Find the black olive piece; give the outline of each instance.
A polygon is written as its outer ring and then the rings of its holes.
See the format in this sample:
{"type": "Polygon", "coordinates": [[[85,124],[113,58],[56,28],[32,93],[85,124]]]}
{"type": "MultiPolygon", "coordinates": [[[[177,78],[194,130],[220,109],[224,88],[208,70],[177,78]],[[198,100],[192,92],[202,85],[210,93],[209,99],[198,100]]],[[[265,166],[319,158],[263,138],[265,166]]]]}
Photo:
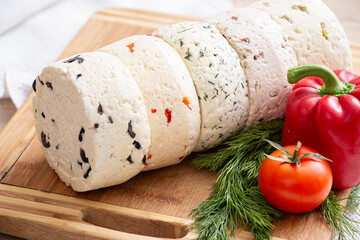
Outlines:
{"type": "Polygon", "coordinates": [[[85,132],[85,129],[82,127],[79,134],[78,138],[81,143],[83,140],[83,136],[85,132]]]}
{"type": "Polygon", "coordinates": [[[46,118],[44,112],[42,112],[41,115],[44,119],[46,118]]]}
{"type": "Polygon", "coordinates": [[[133,144],[135,147],[136,148],[139,150],[140,148],[141,150],[141,146],[139,142],[135,141],[134,140],[133,144]]]}
{"type": "Polygon", "coordinates": [[[46,85],[49,89],[53,90],[53,87],[51,82],[46,82],[46,85]]]}
{"type": "Polygon", "coordinates": [[[82,75],[83,74],[78,74],[76,77],[76,79],[80,78],[82,75]]]}
{"type": "Polygon", "coordinates": [[[88,169],[84,174],[83,176],[86,180],[89,176],[89,172],[90,173],[92,169],[90,165],[88,169]]]}
{"type": "Polygon", "coordinates": [[[127,131],[131,138],[135,138],[136,134],[133,132],[132,127],[132,121],[130,120],[128,124],[128,130],[127,131]]]}
{"type": "Polygon", "coordinates": [[[47,138],[46,140],[47,136],[42,132],[41,133],[41,137],[42,143],[45,148],[49,148],[50,146],[50,142],[47,142],[47,138]]]}
{"type": "Polygon", "coordinates": [[[85,60],[79,56],[81,55],[78,55],[65,61],[62,63],[71,63],[75,61],[78,61],[79,65],[80,64],[85,60]]]}
{"type": "Polygon", "coordinates": [[[113,120],[111,116],[108,117],[110,123],[113,123],[113,120]]]}
{"type": "Polygon", "coordinates": [[[36,92],[36,78],[33,82],[32,87],[34,92],[36,92]]]}
{"type": "Polygon", "coordinates": [[[44,84],[44,82],[39,78],[41,77],[38,77],[39,81],[43,86],[44,84]]]}
{"type": "Polygon", "coordinates": [[[83,163],[77,160],[78,165],[81,167],[82,170],[82,167],[83,163]]]}
{"type": "Polygon", "coordinates": [[[80,149],[80,154],[81,158],[84,163],[88,163],[89,161],[86,155],[84,150],[81,148],[80,149]]]}
{"type": "Polygon", "coordinates": [[[98,112],[101,116],[103,113],[103,109],[101,104],[99,104],[98,108],[98,112]]]}
{"type": "Polygon", "coordinates": [[[95,129],[99,128],[99,124],[97,123],[95,123],[94,126],[95,129]]]}
{"type": "Polygon", "coordinates": [[[143,164],[145,164],[147,159],[146,155],[144,155],[142,161],[143,164]]]}
{"type": "Polygon", "coordinates": [[[132,158],[130,154],[127,159],[128,162],[129,160],[130,164],[131,164],[135,163],[132,161],[132,158]]]}
{"type": "Polygon", "coordinates": [[[56,145],[56,149],[58,150],[60,145],[58,145],[60,144],[56,145]]]}
{"type": "Polygon", "coordinates": [[[52,122],[55,123],[55,119],[51,119],[52,122]]]}

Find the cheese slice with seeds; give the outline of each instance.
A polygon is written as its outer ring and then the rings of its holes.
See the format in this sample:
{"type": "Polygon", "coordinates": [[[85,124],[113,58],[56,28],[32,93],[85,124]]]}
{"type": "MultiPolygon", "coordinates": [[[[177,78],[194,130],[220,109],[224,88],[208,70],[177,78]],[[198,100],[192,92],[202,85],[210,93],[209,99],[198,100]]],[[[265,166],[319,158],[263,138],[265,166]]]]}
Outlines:
{"type": "Polygon", "coordinates": [[[206,19],[206,21],[216,26],[229,42],[239,55],[243,66],[248,83],[249,88],[250,104],[249,116],[246,124],[246,128],[266,122],[275,119],[284,117],[287,99],[292,87],[287,82],[287,69],[297,65],[296,57],[286,36],[282,31],[279,25],[275,22],[265,13],[259,10],[245,8],[241,9],[234,9],[223,12],[213,17],[206,19]]]}
{"type": "Polygon", "coordinates": [[[251,5],[250,7],[265,11],[271,18],[279,24],[287,35],[297,56],[299,65],[310,64],[322,64],[334,69],[345,69],[351,71],[353,70],[351,53],[349,43],[345,32],[334,13],[320,0],[262,0],[251,5]]]}

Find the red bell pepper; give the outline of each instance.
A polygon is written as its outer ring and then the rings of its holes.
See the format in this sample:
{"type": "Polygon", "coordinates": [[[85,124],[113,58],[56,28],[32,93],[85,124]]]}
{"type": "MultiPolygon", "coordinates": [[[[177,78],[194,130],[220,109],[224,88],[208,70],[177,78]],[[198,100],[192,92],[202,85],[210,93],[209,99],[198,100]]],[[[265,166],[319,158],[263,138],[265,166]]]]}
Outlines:
{"type": "Polygon", "coordinates": [[[324,156],[332,160],[330,164],[333,174],[333,188],[344,189],[353,187],[359,183],[360,179],[360,77],[345,70],[338,70],[332,71],[326,67],[319,65],[305,65],[289,69],[288,74],[288,79],[289,83],[296,83],[293,88],[292,92],[289,96],[286,109],[285,123],[282,136],[282,145],[292,145],[300,141],[305,145],[314,148],[324,156]]]}

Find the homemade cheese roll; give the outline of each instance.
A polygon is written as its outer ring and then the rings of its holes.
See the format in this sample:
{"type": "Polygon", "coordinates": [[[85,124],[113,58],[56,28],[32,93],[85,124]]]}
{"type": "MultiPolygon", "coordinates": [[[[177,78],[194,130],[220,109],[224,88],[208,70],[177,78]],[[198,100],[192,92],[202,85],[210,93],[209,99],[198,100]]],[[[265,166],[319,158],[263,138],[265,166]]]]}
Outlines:
{"type": "Polygon", "coordinates": [[[179,163],[183,159],[190,153],[198,142],[200,131],[200,113],[199,104],[195,88],[189,73],[184,63],[178,53],[163,40],[153,36],[139,35],[126,38],[103,48],[99,50],[110,53],[118,57],[121,62],[129,69],[137,83],[143,95],[149,119],[151,142],[147,162],[144,170],[149,170],[167,166],[179,163]]]}
{"type": "Polygon", "coordinates": [[[163,27],[155,31],[153,35],[160,37],[178,51],[187,66],[196,88],[199,100],[201,113],[201,122],[200,139],[193,151],[200,151],[209,149],[216,146],[233,133],[243,129],[248,116],[249,98],[248,93],[248,89],[244,73],[238,55],[216,28],[205,22],[194,21],[176,24],[163,27]]]}
{"type": "Polygon", "coordinates": [[[320,0],[262,0],[251,5],[251,7],[262,10],[269,14],[273,20],[281,26],[283,31],[287,34],[289,39],[296,54],[299,65],[308,64],[322,64],[334,69],[344,69],[352,71],[352,62],[351,53],[347,37],[342,27],[334,13],[320,0]]]}
{"type": "Polygon", "coordinates": [[[83,53],[55,63],[43,69],[42,73],[36,79],[33,85],[36,95],[33,99],[33,109],[35,117],[35,125],[37,134],[41,143],[44,154],[49,164],[56,172],[65,184],[80,192],[119,184],[138,174],[144,167],[150,142],[150,132],[146,110],[142,95],[136,83],[127,68],[123,66],[117,58],[109,54],[100,52],[83,53]]]}
{"type": "Polygon", "coordinates": [[[279,25],[275,22],[265,13],[259,10],[247,8],[241,9],[234,9],[223,12],[213,17],[206,19],[206,21],[216,26],[219,30],[226,38],[239,55],[248,83],[249,88],[250,104],[249,116],[246,125],[246,129],[254,125],[257,125],[275,119],[283,117],[285,113],[287,98],[291,90],[291,87],[287,80],[287,70],[291,67],[298,65],[295,54],[286,36],[282,31],[279,25]]]}

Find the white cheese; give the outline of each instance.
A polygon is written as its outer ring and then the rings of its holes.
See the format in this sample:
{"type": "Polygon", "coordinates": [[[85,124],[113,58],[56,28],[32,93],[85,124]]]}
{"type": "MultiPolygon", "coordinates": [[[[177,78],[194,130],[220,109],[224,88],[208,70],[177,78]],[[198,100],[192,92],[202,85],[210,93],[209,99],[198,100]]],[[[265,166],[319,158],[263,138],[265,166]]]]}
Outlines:
{"type": "Polygon", "coordinates": [[[279,24],[287,35],[297,56],[299,65],[308,64],[322,64],[334,69],[346,69],[352,72],[352,66],[351,53],[347,37],[341,25],[333,12],[320,0],[262,0],[251,5],[251,7],[262,10],[269,14],[273,20],[279,24]]]}
{"type": "Polygon", "coordinates": [[[200,113],[199,104],[195,88],[189,73],[184,63],[178,53],[165,42],[161,39],[153,36],[139,35],[126,38],[103,48],[99,50],[110,53],[118,57],[121,62],[129,69],[137,83],[143,95],[149,119],[151,142],[149,150],[148,159],[144,170],[149,170],[167,166],[179,163],[183,159],[190,153],[198,142],[200,131],[200,113]]]}
{"type": "Polygon", "coordinates": [[[234,50],[216,28],[207,23],[196,21],[176,24],[163,27],[155,31],[153,35],[160,37],[177,50],[187,66],[196,88],[199,100],[201,113],[201,122],[200,139],[194,151],[200,151],[209,149],[216,146],[233,133],[243,129],[248,116],[248,109],[249,105],[248,90],[244,73],[239,58],[234,50]]]}
{"type": "Polygon", "coordinates": [[[292,87],[287,83],[287,69],[297,65],[296,57],[286,36],[282,31],[278,24],[271,19],[267,14],[259,10],[243,8],[226,11],[205,20],[206,21],[216,26],[229,42],[239,55],[248,82],[250,101],[250,110],[246,128],[275,119],[284,117],[287,99],[292,87]]]}
{"type": "Polygon", "coordinates": [[[150,143],[150,131],[144,102],[140,91],[128,69],[122,65],[117,58],[106,53],[94,52],[96,53],[83,53],[55,63],[43,69],[41,74],[36,80],[36,95],[33,99],[36,132],[41,143],[44,154],[49,164],[56,172],[62,181],[69,185],[76,191],[86,191],[118,184],[126,181],[137,174],[144,168],[144,164],[150,143]]]}

